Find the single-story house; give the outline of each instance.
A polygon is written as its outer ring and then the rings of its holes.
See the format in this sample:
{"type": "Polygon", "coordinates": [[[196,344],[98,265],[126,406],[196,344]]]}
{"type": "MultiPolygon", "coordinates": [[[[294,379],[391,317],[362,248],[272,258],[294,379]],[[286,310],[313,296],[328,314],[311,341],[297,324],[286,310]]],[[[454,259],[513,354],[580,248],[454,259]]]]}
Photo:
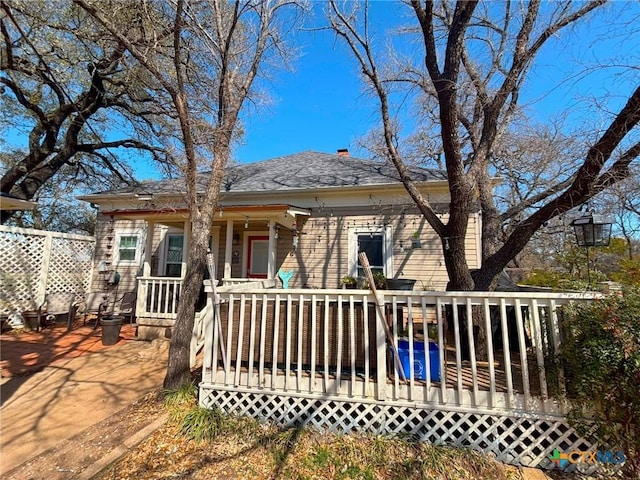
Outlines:
{"type": "MultiPolygon", "coordinates": [[[[373,269],[382,272],[387,278],[416,279],[415,289],[444,290],[448,280],[442,254],[441,240],[420,214],[404,189],[393,166],[382,162],[352,158],[345,149],[334,155],[309,151],[253,163],[228,167],[222,186],[211,235],[211,250],[216,261],[216,278],[227,284],[257,279],[280,284],[279,271],[292,275],[287,285],[292,288],[340,288],[344,276],[363,276],[357,258],[358,251],[366,251],[373,269]]],[[[185,187],[182,179],[143,182],[134,187],[102,192],[80,197],[98,207],[93,290],[103,289],[116,271],[119,275],[119,292],[138,290],[139,303],[142,284],[154,289],[147,279],[166,279],[175,283],[185,274],[186,253],[189,247],[189,213],[183,198],[185,187]]],[[[447,217],[449,195],[446,174],[439,170],[411,167],[411,174],[423,193],[442,216],[447,217]]],[[[481,216],[475,212],[468,221],[467,258],[470,268],[477,268],[480,262],[481,216]]],[[[170,325],[173,321],[160,313],[154,318],[138,318],[139,325],[170,325]]],[[[173,303],[164,297],[153,302],[165,303],[165,313],[172,311],[173,303]]],[[[200,180],[203,185],[208,175],[202,174],[200,180]]],[[[178,286],[171,291],[176,298],[178,286]]]]}
{"type": "MultiPolygon", "coordinates": [[[[211,230],[211,248],[215,262],[214,277],[225,285],[214,290],[215,282],[203,282],[206,302],[196,315],[190,349],[192,366],[202,351],[202,380],[199,385],[199,405],[208,408],[220,407],[230,414],[252,416],[290,426],[302,425],[342,432],[357,430],[378,434],[403,433],[434,443],[451,443],[493,454],[501,461],[528,466],[550,466],[552,451],[591,451],[595,447],[581,438],[565,420],[566,403],[553,397],[566,386],[548,363],[560,342],[557,308],[576,301],[593,301],[594,294],[543,292],[444,292],[448,280],[442,253],[442,242],[418,212],[390,164],[348,157],[345,151],[334,154],[306,152],[228,168],[211,230]],[[388,278],[417,280],[413,291],[387,290],[374,295],[369,289],[341,290],[343,276],[362,276],[356,254],[364,250],[374,268],[388,278]],[[475,308],[486,328],[486,358],[479,353],[472,329],[464,327],[475,308]]],[[[137,291],[138,337],[144,340],[167,334],[175,321],[190,233],[182,179],[146,182],[134,188],[98,193],[82,198],[99,207],[93,290],[137,291]]],[[[424,195],[446,223],[449,193],[446,175],[440,171],[412,167],[411,174],[424,195]]],[[[466,242],[469,268],[480,267],[481,217],[477,212],[469,218],[466,242]]]]}

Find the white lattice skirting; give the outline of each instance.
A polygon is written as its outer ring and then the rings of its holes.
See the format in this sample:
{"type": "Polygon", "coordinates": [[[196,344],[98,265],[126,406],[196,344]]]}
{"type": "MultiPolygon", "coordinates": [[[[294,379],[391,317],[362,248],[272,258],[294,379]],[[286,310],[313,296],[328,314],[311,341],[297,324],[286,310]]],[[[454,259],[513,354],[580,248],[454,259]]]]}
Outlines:
{"type": "Polygon", "coordinates": [[[200,389],[200,404],[208,409],[217,406],[227,413],[248,416],[262,420],[266,420],[288,427],[303,426],[345,433],[353,430],[378,434],[410,434],[414,439],[435,444],[446,444],[470,448],[495,456],[499,461],[513,465],[543,468],[551,468],[555,465],[549,459],[554,449],[566,452],[576,450],[593,450],[594,446],[581,438],[563,417],[539,417],[529,414],[521,416],[452,410],[452,407],[435,406],[414,406],[389,402],[381,403],[356,401],[351,402],[335,398],[311,398],[280,393],[224,390],[219,386],[201,384],[200,389]]]}

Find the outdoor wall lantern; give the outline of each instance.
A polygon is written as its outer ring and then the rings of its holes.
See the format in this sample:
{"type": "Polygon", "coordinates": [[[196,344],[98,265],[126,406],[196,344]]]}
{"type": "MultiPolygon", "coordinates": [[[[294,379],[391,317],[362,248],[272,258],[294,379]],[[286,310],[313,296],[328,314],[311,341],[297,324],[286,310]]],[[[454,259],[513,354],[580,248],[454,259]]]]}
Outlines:
{"type": "Polygon", "coordinates": [[[574,220],[570,225],[573,226],[577,245],[586,248],[587,266],[588,285],[590,285],[589,247],[600,246],[608,246],[610,242],[612,222],[602,215],[597,215],[590,211],[588,214],[574,220]]]}

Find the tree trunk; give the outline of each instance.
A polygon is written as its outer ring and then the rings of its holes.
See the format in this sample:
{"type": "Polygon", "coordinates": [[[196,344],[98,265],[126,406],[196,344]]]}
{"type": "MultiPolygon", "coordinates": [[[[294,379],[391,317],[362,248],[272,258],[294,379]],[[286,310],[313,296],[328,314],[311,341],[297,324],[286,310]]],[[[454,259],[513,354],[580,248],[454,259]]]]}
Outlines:
{"type": "MultiPolygon", "coordinates": [[[[466,262],[464,243],[464,236],[451,235],[452,238],[446,237],[442,240],[446,267],[451,279],[447,287],[448,291],[474,291],[474,282],[466,262]]],[[[467,318],[466,311],[460,318],[464,330],[470,329],[473,334],[476,359],[485,361],[488,357],[487,344],[487,333],[482,310],[480,307],[472,307],[472,319],[467,318]]],[[[468,337],[460,339],[463,345],[467,345],[468,337]]]]}
{"type": "Polygon", "coordinates": [[[174,390],[192,382],[190,359],[190,349],[195,317],[195,307],[199,297],[201,288],[203,282],[210,231],[206,221],[199,215],[192,223],[192,229],[191,248],[188,254],[186,271],[184,281],[181,289],[176,321],[172,331],[167,371],[164,381],[164,389],[169,390],[174,390]]]}

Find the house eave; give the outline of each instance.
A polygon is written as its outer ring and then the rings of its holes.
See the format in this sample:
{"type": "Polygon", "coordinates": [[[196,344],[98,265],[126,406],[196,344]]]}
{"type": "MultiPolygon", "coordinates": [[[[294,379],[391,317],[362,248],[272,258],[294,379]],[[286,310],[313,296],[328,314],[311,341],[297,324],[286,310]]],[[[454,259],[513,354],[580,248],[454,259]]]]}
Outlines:
{"type": "MultiPolygon", "coordinates": [[[[342,194],[367,192],[374,191],[378,193],[382,191],[406,191],[402,183],[398,182],[385,183],[307,188],[292,188],[277,190],[270,190],[269,194],[275,196],[291,196],[301,194],[309,196],[319,194],[331,194],[338,193],[342,194]]],[[[111,202],[141,202],[153,199],[182,199],[184,194],[174,192],[149,194],[141,191],[136,193],[103,193],[84,195],[76,197],[80,200],[96,204],[111,202]]],[[[220,190],[220,203],[223,205],[237,198],[265,197],[266,190],[232,191],[220,190]]],[[[431,180],[427,181],[415,182],[419,189],[446,189],[448,185],[447,180],[431,180]]]]}
{"type": "MultiPolygon", "coordinates": [[[[237,221],[263,219],[271,219],[288,228],[293,228],[296,222],[296,217],[301,216],[307,216],[311,215],[311,210],[285,204],[279,204],[275,205],[238,205],[222,206],[215,209],[215,220],[232,220],[237,221]]],[[[146,209],[119,209],[105,210],[101,212],[104,215],[131,220],[148,219],[153,219],[158,222],[180,219],[184,220],[189,217],[189,208],[174,209],[170,208],[148,208],[146,209]]]]}
{"type": "Polygon", "coordinates": [[[31,210],[37,205],[36,202],[29,201],[9,196],[2,195],[0,202],[1,210],[13,211],[26,210],[31,210]]]}

